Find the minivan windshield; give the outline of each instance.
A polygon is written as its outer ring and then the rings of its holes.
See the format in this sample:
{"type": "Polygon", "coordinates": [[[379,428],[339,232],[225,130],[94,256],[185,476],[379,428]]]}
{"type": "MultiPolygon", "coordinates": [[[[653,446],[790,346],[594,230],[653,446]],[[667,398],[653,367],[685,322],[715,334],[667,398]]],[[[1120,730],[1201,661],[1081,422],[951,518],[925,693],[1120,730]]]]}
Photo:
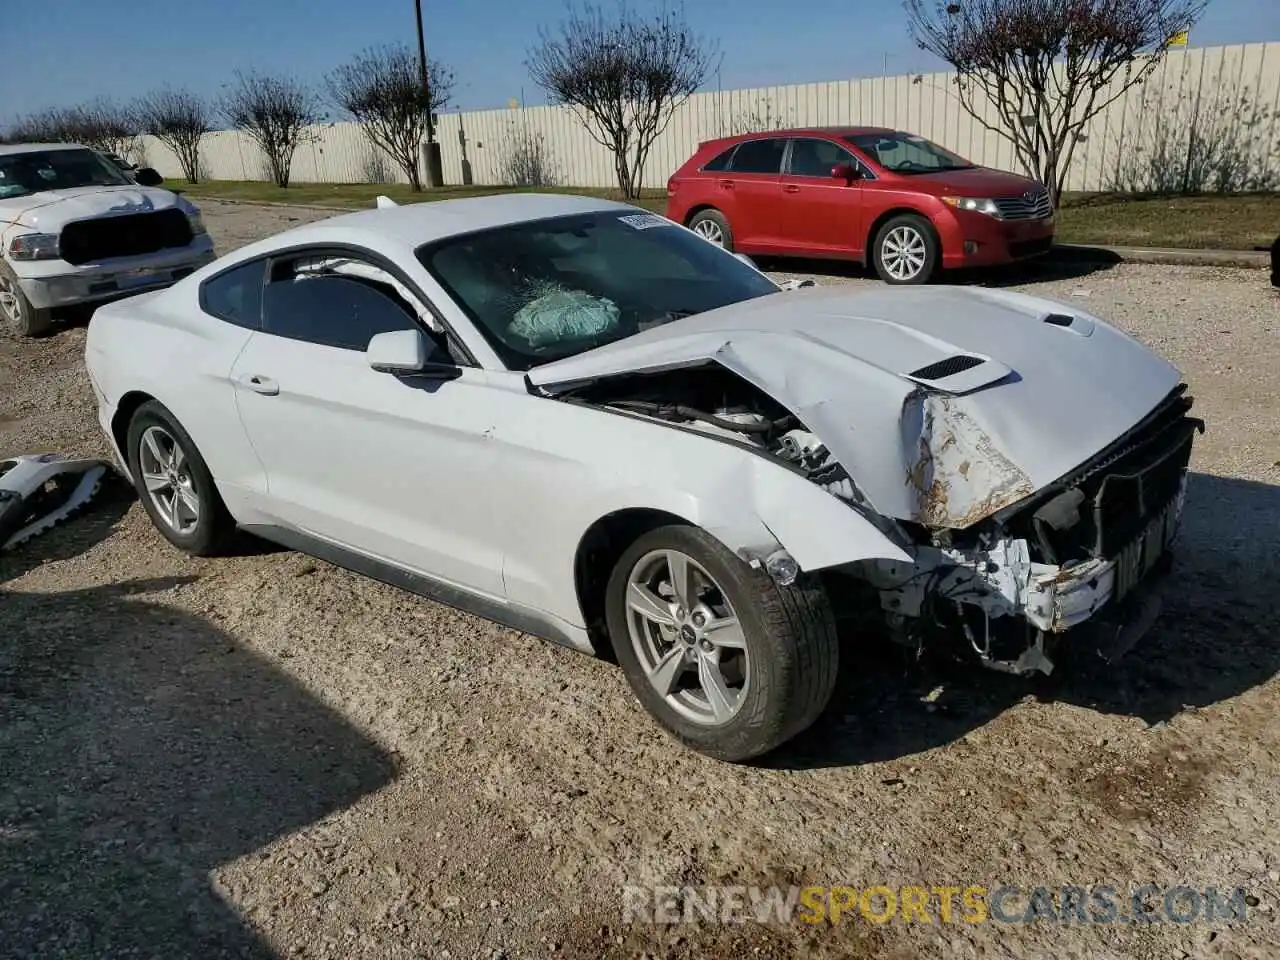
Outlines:
{"type": "Polygon", "coordinates": [[[84,148],[42,150],[0,155],[0,199],[26,196],[43,191],[95,186],[129,185],[131,182],[120,169],[95,152],[84,148]]]}
{"type": "Polygon", "coordinates": [[[886,169],[901,174],[924,174],[974,168],[973,164],[923,137],[901,132],[880,133],[851,135],[844,138],[886,169]]]}
{"type": "Polygon", "coordinates": [[[524,222],[453,237],[426,245],[417,251],[418,259],[469,316],[509,369],[525,371],[544,363],[574,355],[681,318],[778,291],[778,286],[757,270],[712,243],[662,217],[641,211],[613,210],[524,222]]]}

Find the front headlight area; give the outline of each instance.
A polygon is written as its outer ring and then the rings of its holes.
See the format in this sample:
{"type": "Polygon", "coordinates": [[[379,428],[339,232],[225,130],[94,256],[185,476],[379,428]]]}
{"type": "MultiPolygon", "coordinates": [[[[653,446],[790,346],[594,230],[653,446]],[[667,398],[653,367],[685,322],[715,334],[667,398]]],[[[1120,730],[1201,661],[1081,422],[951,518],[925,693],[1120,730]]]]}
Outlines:
{"type": "Polygon", "coordinates": [[[207,233],[207,229],[203,221],[201,213],[197,210],[186,213],[187,219],[193,236],[200,236],[207,233]]]}
{"type": "Polygon", "coordinates": [[[955,197],[941,197],[943,202],[954,209],[987,215],[1000,220],[1002,216],[999,208],[994,200],[989,198],[955,197]]]}
{"type": "Polygon", "coordinates": [[[54,260],[60,258],[59,236],[55,234],[29,233],[15,236],[10,241],[7,253],[11,260],[20,261],[54,260]]]}

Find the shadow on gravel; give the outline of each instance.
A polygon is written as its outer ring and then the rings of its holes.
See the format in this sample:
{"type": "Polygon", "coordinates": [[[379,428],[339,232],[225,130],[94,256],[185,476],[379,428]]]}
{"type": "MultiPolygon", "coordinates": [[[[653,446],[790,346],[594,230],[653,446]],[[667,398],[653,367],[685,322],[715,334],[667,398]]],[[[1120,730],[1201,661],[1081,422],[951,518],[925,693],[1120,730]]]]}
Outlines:
{"type": "Polygon", "coordinates": [[[1066,664],[1051,678],[1021,679],[958,664],[913,664],[898,648],[874,646],[863,659],[845,658],[830,708],[810,730],[762,761],[762,765],[786,769],[853,765],[897,759],[958,740],[1029,695],[1158,723],[1188,709],[1207,707],[1241,694],[1273,678],[1280,669],[1280,590],[1280,486],[1193,473],[1172,575],[1164,591],[1164,608],[1160,619],[1134,650],[1113,666],[1086,656],[1066,664]]]}
{"type": "MultiPolygon", "coordinates": [[[[148,602],[145,595],[177,586],[194,578],[172,577],[52,593],[22,593],[0,585],[0,955],[19,957],[271,957],[277,955],[211,887],[211,870],[348,806],[394,779],[393,758],[280,671],[201,618],[148,602]]],[[[0,558],[0,584],[50,560],[71,559],[107,537],[131,501],[119,491],[91,513],[0,558]]]]}
{"type": "MultiPolygon", "coordinates": [[[[975,285],[999,287],[1078,279],[1111,269],[1123,261],[1115,253],[1099,248],[1079,247],[1053,253],[1046,257],[998,267],[943,272],[941,282],[947,285],[975,285]]],[[[857,263],[837,260],[770,257],[754,257],[757,266],[766,271],[838,279],[877,279],[874,272],[857,263]]]]}

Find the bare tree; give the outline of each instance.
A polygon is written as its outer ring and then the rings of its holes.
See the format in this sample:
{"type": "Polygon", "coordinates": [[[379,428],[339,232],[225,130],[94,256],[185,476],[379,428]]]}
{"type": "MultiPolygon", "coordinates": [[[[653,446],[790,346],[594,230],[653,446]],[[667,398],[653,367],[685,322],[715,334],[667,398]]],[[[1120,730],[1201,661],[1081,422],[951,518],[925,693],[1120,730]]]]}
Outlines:
{"type": "Polygon", "coordinates": [[[197,95],[182,89],[165,88],[145,95],[138,100],[135,109],[142,132],[154,137],[171,150],[177,158],[188,183],[195,184],[201,179],[200,150],[201,141],[213,127],[214,114],[209,104],[197,95]]]}
{"type": "Polygon", "coordinates": [[[72,108],[68,111],[69,128],[75,133],[75,141],[105,153],[114,154],[130,160],[138,151],[140,127],[139,120],[133,106],[120,104],[108,98],[101,98],[72,108]]]}
{"type": "Polygon", "coordinates": [[[283,188],[288,187],[293,157],[298,146],[311,140],[314,135],[308,128],[323,119],[317,95],[310,87],[288,76],[236,72],[236,80],[224,99],[222,110],[229,123],[243,132],[262,150],[270,176],[276,185],[283,188]]]}
{"type": "Polygon", "coordinates": [[[511,186],[541,188],[558,186],[560,179],[560,174],[545,134],[522,125],[514,125],[503,146],[499,163],[502,182],[511,186]]]}
{"type": "Polygon", "coordinates": [[[330,99],[358,123],[373,146],[386,152],[405,173],[414,192],[422,189],[419,161],[420,145],[430,132],[433,116],[449,104],[455,82],[453,71],[437,61],[429,61],[427,87],[423,90],[418,54],[403,44],[369,48],[325,78],[330,99]]]}
{"type": "Polygon", "coordinates": [[[980,125],[1010,141],[1024,170],[1044,183],[1057,207],[1083,127],[1130,88],[1144,81],[1164,58],[1171,39],[1196,21],[1208,0],[912,0],[905,0],[909,31],[918,46],[954,66],[960,104],[980,125]],[[994,106],[997,122],[987,120],[982,100],[994,106]]]}
{"type": "Polygon", "coordinates": [[[645,164],[654,141],[666,128],[674,111],[704,82],[716,58],[712,47],[692,32],[682,14],[665,9],[646,18],[622,6],[611,16],[589,5],[580,11],[572,9],[556,35],[541,31],[539,44],[530,51],[527,65],[534,81],[547,92],[553,102],[570,107],[593,139],[612,152],[620,191],[627,198],[639,197],[645,164]]]}

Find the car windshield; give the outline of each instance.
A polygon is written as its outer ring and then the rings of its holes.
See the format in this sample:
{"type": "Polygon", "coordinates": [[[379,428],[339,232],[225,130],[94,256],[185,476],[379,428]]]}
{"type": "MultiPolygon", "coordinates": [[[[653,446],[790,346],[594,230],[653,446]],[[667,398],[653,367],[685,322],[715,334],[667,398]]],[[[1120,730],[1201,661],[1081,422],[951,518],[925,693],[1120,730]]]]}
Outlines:
{"type": "Polygon", "coordinates": [[[902,132],[852,135],[844,138],[869,156],[885,169],[902,174],[924,174],[974,168],[972,163],[922,137],[902,132]]]}
{"type": "Polygon", "coordinates": [[[604,211],[521,223],[451,238],[419,248],[418,258],[475,323],[509,369],[524,371],[543,363],[571,356],[680,318],[778,291],[777,285],[755,269],[702,238],[656,214],[604,211]]]}
{"type": "Polygon", "coordinates": [[[43,191],[93,186],[129,185],[130,181],[118,168],[93,151],[81,148],[32,151],[14,154],[0,155],[0,199],[25,196],[43,191]]]}

